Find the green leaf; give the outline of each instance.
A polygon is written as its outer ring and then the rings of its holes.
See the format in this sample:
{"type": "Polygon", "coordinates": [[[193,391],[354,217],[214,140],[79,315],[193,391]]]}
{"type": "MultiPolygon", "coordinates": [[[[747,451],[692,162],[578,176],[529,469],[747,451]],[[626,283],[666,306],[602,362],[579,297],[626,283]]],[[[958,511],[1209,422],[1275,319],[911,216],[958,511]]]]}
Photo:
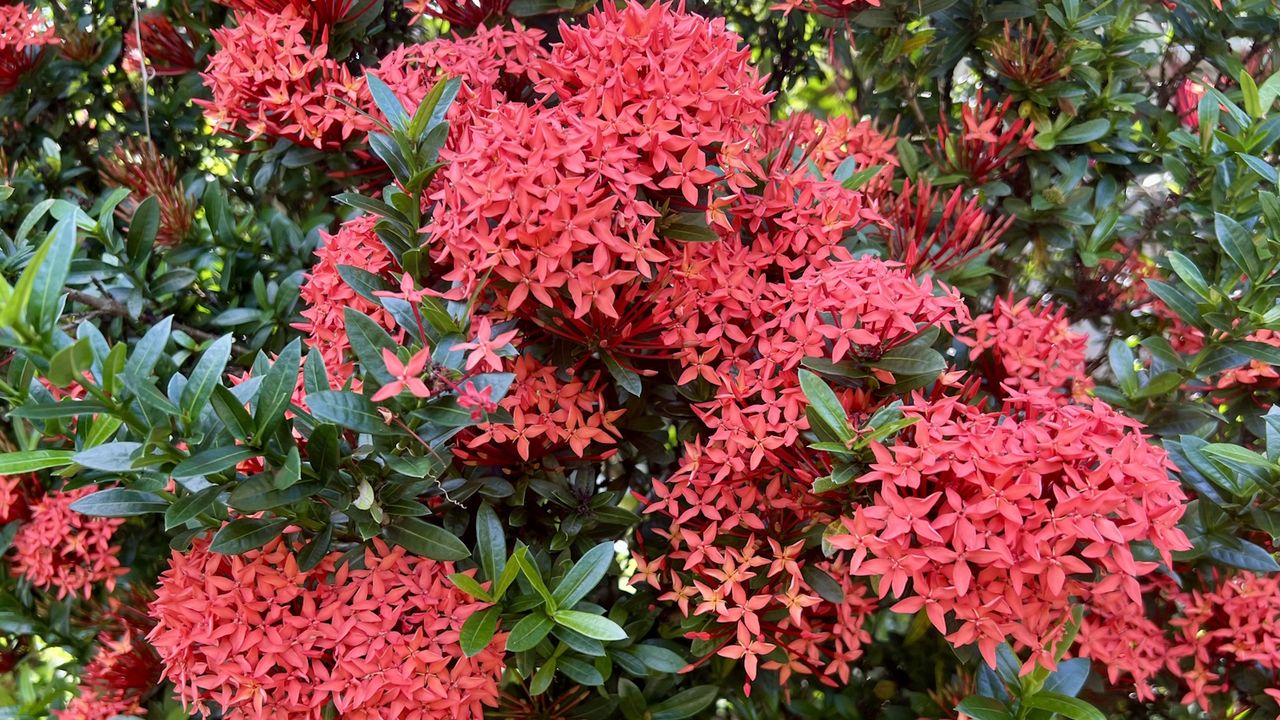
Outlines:
{"type": "Polygon", "coordinates": [[[395,352],[397,345],[391,337],[377,322],[360,312],[349,307],[344,309],[345,327],[352,348],[360,362],[362,369],[376,378],[381,385],[392,382],[394,378],[386,366],[381,353],[384,348],[395,352]]]}
{"type": "Polygon", "coordinates": [[[495,580],[503,573],[506,563],[506,547],[503,526],[496,513],[488,503],[482,503],[477,512],[476,521],[477,548],[481,568],[484,578],[488,580],[495,580]]]}
{"type": "Polygon", "coordinates": [[[327,480],[333,477],[338,471],[340,459],[340,449],[337,426],[327,423],[317,426],[312,432],[307,449],[308,459],[313,469],[321,480],[327,480]]]}
{"type": "Polygon", "coordinates": [[[818,568],[807,564],[801,571],[802,576],[806,583],[823,599],[835,604],[840,604],[844,602],[844,593],[842,587],[830,575],[818,568]]]}
{"type": "Polygon", "coordinates": [[[1078,657],[1059,662],[1057,670],[1050,674],[1044,683],[1043,690],[1053,692],[1072,697],[1076,696],[1083,687],[1089,676],[1092,662],[1087,658],[1078,657]]]}
{"type": "Polygon", "coordinates": [[[1212,536],[1206,552],[1207,556],[1224,564],[1234,567],[1258,573],[1268,573],[1280,571],[1280,566],[1273,555],[1263,548],[1251,542],[1239,538],[1212,536]]]}
{"type": "Polygon", "coordinates": [[[1199,270],[1192,261],[1176,251],[1169,251],[1167,256],[1171,266],[1177,275],[1182,279],[1184,283],[1205,300],[1209,300],[1212,294],[1208,284],[1199,270]]]}
{"type": "Polygon", "coordinates": [[[75,453],[71,451],[51,450],[32,450],[0,454],[0,475],[21,474],[50,468],[61,467],[72,464],[75,453]]]}
{"type": "Polygon", "coordinates": [[[214,412],[236,439],[247,442],[253,433],[254,427],[251,417],[245,409],[244,404],[232,391],[221,385],[215,385],[210,398],[210,404],[214,412]]]}
{"type": "Polygon", "coordinates": [[[553,619],[540,612],[523,617],[512,629],[506,641],[506,651],[511,652],[521,652],[531,649],[539,644],[550,632],[554,625],[553,619]]]}
{"type": "Polygon", "coordinates": [[[51,326],[55,320],[59,302],[70,270],[72,258],[77,247],[75,217],[69,216],[58,222],[46,239],[15,287],[15,295],[30,273],[30,294],[27,306],[27,319],[36,328],[43,329],[51,326]]]}
{"type": "Polygon", "coordinates": [[[319,533],[302,548],[298,555],[299,569],[305,572],[319,565],[322,560],[326,557],[331,543],[332,527],[331,523],[326,523],[319,533]]]}
{"type": "Polygon", "coordinates": [[[499,607],[489,607],[472,614],[463,624],[460,633],[460,646],[467,657],[473,657],[487,648],[492,641],[496,632],[500,611],[499,607]]]}
{"type": "Polygon", "coordinates": [[[72,503],[70,508],[79,513],[90,516],[103,517],[127,517],[164,512],[170,507],[164,499],[151,493],[123,488],[111,488],[88,495],[72,503]]]}
{"type": "Polygon", "coordinates": [[[262,453],[252,449],[238,446],[227,446],[208,449],[182,461],[172,470],[171,475],[176,479],[213,475],[234,467],[241,462],[258,456],[262,453]]]}
{"type": "Polygon", "coordinates": [[[590,687],[596,687],[604,684],[604,677],[594,666],[578,658],[569,656],[560,656],[557,660],[559,672],[579,685],[590,687]]]}
{"type": "Polygon", "coordinates": [[[475,598],[488,602],[492,602],[492,597],[474,577],[465,573],[455,573],[448,576],[449,580],[460,590],[475,598]]]}
{"type": "MultiPolygon", "coordinates": [[[[826,431],[826,435],[830,436],[829,440],[846,444],[854,438],[854,432],[848,421],[847,414],[834,392],[819,376],[807,370],[799,370],[799,382],[809,404],[806,412],[815,431],[820,427],[826,431]]],[[[824,433],[818,433],[821,439],[824,433]]]]}
{"type": "Polygon", "coordinates": [[[370,72],[365,73],[366,82],[374,101],[378,108],[386,118],[390,127],[399,132],[404,132],[409,122],[409,117],[401,103],[390,87],[370,72]]]}
{"type": "Polygon", "coordinates": [[[161,219],[160,205],[156,197],[148,196],[137,205],[130,220],[127,237],[126,255],[130,263],[136,268],[142,267],[142,263],[150,254],[154,246],[161,219]]]}
{"type": "Polygon", "coordinates": [[[190,420],[197,418],[209,399],[215,386],[221,384],[221,378],[231,354],[232,340],[231,335],[224,335],[212,343],[204,352],[198,361],[180,395],[179,405],[184,417],[190,420]]]}
{"type": "Polygon", "coordinates": [[[275,489],[272,476],[262,474],[240,483],[230,495],[229,504],[244,513],[255,513],[274,508],[282,507],[296,503],[308,497],[317,490],[318,486],[312,483],[295,484],[283,490],[275,489]]]}
{"type": "Polygon", "coordinates": [[[638,644],[628,650],[642,662],[646,667],[656,672],[670,674],[678,673],[688,665],[687,661],[678,654],[670,650],[656,645],[638,644]]]}
{"type": "Polygon", "coordinates": [[[543,599],[549,613],[554,613],[558,607],[553,596],[547,587],[540,571],[526,550],[525,552],[518,552],[512,558],[537,593],[543,599]]]}
{"type": "Polygon", "coordinates": [[[571,608],[599,583],[613,564],[614,554],[613,543],[605,541],[592,548],[575,564],[553,590],[552,594],[557,607],[571,608]]]}
{"type": "Polygon", "coordinates": [[[1258,276],[1261,270],[1261,263],[1252,240],[1252,233],[1233,219],[1221,213],[1215,213],[1215,233],[1219,244],[1225,252],[1242,272],[1255,280],[1262,280],[1258,276]]]}
{"type": "Polygon", "coordinates": [[[272,480],[273,487],[278,490],[284,490],[298,483],[301,478],[301,460],[299,451],[297,446],[290,443],[284,462],[274,474],[272,480]]]}
{"type": "Polygon", "coordinates": [[[136,344],[126,366],[126,376],[142,380],[149,376],[162,356],[171,334],[172,316],[168,316],[152,326],[136,344]]]}
{"type": "Polygon", "coordinates": [[[376,305],[381,305],[384,299],[374,293],[390,291],[390,287],[380,276],[358,267],[346,265],[338,265],[338,272],[344,282],[363,298],[376,305]]]}
{"type": "Polygon", "coordinates": [[[142,447],[142,443],[132,442],[112,442],[88,449],[75,454],[72,459],[74,463],[86,468],[107,472],[132,472],[133,457],[142,447]]]}
{"type": "Polygon", "coordinates": [[[165,529],[170,530],[183,524],[212,508],[223,489],[215,484],[194,493],[183,496],[172,503],[165,512],[165,529]]]}
{"type": "Polygon", "coordinates": [[[557,610],[552,617],[556,623],[594,639],[605,641],[615,641],[627,639],[627,635],[623,628],[607,618],[592,613],[570,610],[557,610]]]}
{"type": "Polygon", "coordinates": [[[285,411],[288,407],[298,380],[301,363],[301,339],[295,339],[283,349],[269,370],[263,375],[254,410],[254,420],[258,437],[266,437],[283,418],[285,411]]]}
{"type": "Polygon", "coordinates": [[[649,711],[649,720],[684,720],[702,712],[716,700],[719,694],[719,689],[712,685],[701,685],[681,691],[660,703],[650,706],[649,711]]]}
{"type": "Polygon", "coordinates": [[[1194,299],[1190,298],[1186,294],[1169,284],[1158,280],[1147,279],[1146,282],[1150,290],[1182,319],[1190,324],[1200,326],[1203,322],[1203,318],[1194,299]]]}
{"type": "Polygon", "coordinates": [[[719,235],[707,225],[705,214],[697,212],[679,213],[670,216],[661,226],[660,234],[666,239],[687,242],[714,242],[719,240],[719,235]]]}
{"type": "Polygon", "coordinates": [[[975,695],[964,699],[956,706],[956,710],[976,720],[1013,720],[1013,716],[1005,704],[990,698],[975,695]]]}
{"type": "Polygon", "coordinates": [[[1108,347],[1109,364],[1120,388],[1127,397],[1131,397],[1139,390],[1139,381],[1134,365],[1134,357],[1132,349],[1120,338],[1112,340],[1108,347]]]}
{"type": "Polygon", "coordinates": [[[1022,702],[1028,707],[1056,713],[1072,720],[1107,720],[1104,714],[1088,703],[1079,699],[1052,692],[1042,691],[1028,698],[1024,698],[1022,702]]]}
{"type": "Polygon", "coordinates": [[[286,518],[275,519],[259,518],[242,518],[231,521],[224,526],[214,535],[209,550],[221,554],[238,555],[259,548],[281,535],[291,521],[286,518]]]}
{"type": "Polygon", "coordinates": [[[73,383],[83,380],[85,371],[91,368],[95,359],[92,345],[88,338],[80,338],[76,342],[61,349],[51,358],[47,378],[54,385],[60,388],[65,388],[73,383]]]}
{"type": "Polygon", "coordinates": [[[911,345],[904,345],[887,351],[875,362],[870,366],[891,372],[897,377],[913,377],[918,376],[935,377],[946,369],[946,360],[941,354],[931,348],[911,345]]]}
{"type": "Polygon", "coordinates": [[[440,561],[449,561],[460,560],[470,556],[470,551],[458,538],[444,529],[413,517],[399,517],[391,524],[383,528],[382,532],[388,541],[404,548],[417,555],[440,561]]]}
{"type": "Polygon", "coordinates": [[[331,422],[357,432],[379,435],[397,434],[397,430],[387,425],[374,404],[364,397],[348,391],[324,391],[307,395],[306,401],[311,413],[316,419],[326,422],[331,422]]]}
{"type": "Polygon", "coordinates": [[[530,682],[528,691],[530,695],[536,697],[546,692],[552,682],[557,666],[557,657],[553,656],[544,662],[544,663],[536,672],[530,682]]]}
{"type": "Polygon", "coordinates": [[[1073,145],[1093,142],[1105,136],[1111,129],[1110,120],[1099,118],[1071,126],[1055,134],[1055,141],[1057,145],[1073,145]]]}
{"type": "Polygon", "coordinates": [[[623,366],[611,353],[602,352],[601,356],[607,368],[619,387],[631,395],[638,397],[642,391],[642,384],[640,376],[632,370],[623,366]]]}
{"type": "Polygon", "coordinates": [[[647,702],[640,690],[633,682],[625,678],[621,678],[618,682],[619,706],[625,720],[645,720],[647,709],[647,702]]]}

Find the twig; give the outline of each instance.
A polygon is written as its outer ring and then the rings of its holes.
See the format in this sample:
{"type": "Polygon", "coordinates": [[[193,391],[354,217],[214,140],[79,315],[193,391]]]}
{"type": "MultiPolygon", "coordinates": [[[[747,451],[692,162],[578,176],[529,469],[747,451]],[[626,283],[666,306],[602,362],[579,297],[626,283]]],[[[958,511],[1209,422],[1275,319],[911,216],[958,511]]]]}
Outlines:
{"type": "Polygon", "coordinates": [[[132,5],[135,15],[135,24],[134,29],[135,39],[140,60],[140,68],[142,83],[142,93],[141,102],[143,114],[144,130],[148,143],[152,142],[149,119],[149,88],[148,61],[142,41],[141,24],[141,13],[137,0],[132,0],[132,5]]]}
{"type": "MultiPolygon", "coordinates": [[[[68,290],[68,298],[72,301],[94,308],[98,312],[117,317],[121,317],[131,322],[133,318],[126,306],[111,298],[92,295],[76,290],[68,290]]],[[[173,322],[172,327],[198,340],[203,341],[214,340],[222,336],[177,322],[173,322]]],[[[232,350],[235,355],[249,355],[250,349],[233,343],[232,350]]],[[[154,318],[148,313],[145,319],[149,322],[153,322],[154,318]]]]}

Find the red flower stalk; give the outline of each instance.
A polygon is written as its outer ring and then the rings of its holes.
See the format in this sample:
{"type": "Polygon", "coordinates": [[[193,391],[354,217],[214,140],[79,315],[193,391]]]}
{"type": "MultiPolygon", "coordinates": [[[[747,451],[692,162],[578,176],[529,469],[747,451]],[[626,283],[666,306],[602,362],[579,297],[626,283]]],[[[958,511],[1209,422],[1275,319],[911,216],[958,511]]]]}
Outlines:
{"type": "Polygon", "coordinates": [[[447,21],[453,27],[461,29],[473,29],[489,23],[502,20],[507,13],[512,0],[411,0],[406,6],[415,13],[415,18],[426,15],[447,21]]]}
{"type": "Polygon", "coordinates": [[[957,187],[943,205],[942,193],[937,193],[927,179],[923,180],[913,188],[908,178],[899,194],[888,202],[888,207],[881,207],[887,218],[879,231],[885,242],[888,258],[903,263],[909,273],[932,272],[939,275],[961,268],[992,248],[1015,219],[1011,216],[995,219],[981,207],[976,196],[964,201],[965,190],[957,187]]]}
{"type": "Polygon", "coordinates": [[[879,0],[783,0],[772,6],[772,9],[779,9],[789,14],[793,10],[799,9],[805,12],[813,13],[832,18],[845,18],[867,9],[881,6],[879,0]]]}
{"type": "Polygon", "coordinates": [[[37,64],[46,47],[60,43],[53,28],[41,13],[29,9],[22,2],[11,5],[0,5],[0,95],[10,92],[16,87],[21,78],[37,64]]]}
{"type": "Polygon", "coordinates": [[[139,27],[138,22],[124,33],[125,49],[125,68],[132,72],[139,72],[144,57],[151,76],[173,76],[182,75],[196,69],[195,51],[189,38],[171,23],[166,16],[156,13],[141,15],[139,27]],[[138,35],[141,34],[141,52],[138,46],[138,35]]]}
{"type": "Polygon", "coordinates": [[[139,203],[147,197],[156,197],[160,210],[160,222],[155,243],[161,247],[171,247],[178,244],[190,230],[194,215],[194,203],[186,196],[176,165],[172,159],[161,156],[153,143],[145,139],[128,138],[113,149],[112,155],[102,159],[98,169],[104,182],[110,186],[130,189],[131,194],[116,207],[116,216],[126,222],[130,222],[139,203]]]}
{"type": "Polygon", "coordinates": [[[1014,98],[1008,97],[998,106],[982,97],[980,92],[973,105],[966,105],[961,108],[961,127],[958,133],[951,129],[944,117],[937,129],[937,144],[935,148],[925,148],[942,173],[965,176],[975,186],[1009,177],[1016,169],[1012,161],[1022,156],[1033,145],[1034,127],[1028,120],[1019,117],[1007,118],[1014,98]]]}
{"type": "Polygon", "coordinates": [[[1049,22],[1047,17],[1039,29],[1029,23],[1019,22],[1016,26],[1006,21],[1002,38],[992,43],[989,50],[991,59],[998,73],[1011,82],[1016,90],[1036,92],[1043,90],[1053,83],[1067,76],[1071,70],[1068,60],[1069,47],[1057,47],[1049,34],[1049,22]]]}

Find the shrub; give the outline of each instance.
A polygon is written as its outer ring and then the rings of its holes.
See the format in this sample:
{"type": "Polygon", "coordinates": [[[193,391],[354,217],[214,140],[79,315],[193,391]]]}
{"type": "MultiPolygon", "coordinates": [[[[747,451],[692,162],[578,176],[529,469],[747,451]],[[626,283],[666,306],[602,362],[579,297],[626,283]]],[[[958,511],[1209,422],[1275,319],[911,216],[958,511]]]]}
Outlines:
{"type": "Polygon", "coordinates": [[[295,1],[59,4],[0,4],[0,562],[0,697],[15,717],[172,718],[974,718],[978,720],[1265,717],[1279,713],[1280,386],[1280,201],[1277,190],[1280,9],[1259,0],[1186,1],[654,3],[295,1]]]}

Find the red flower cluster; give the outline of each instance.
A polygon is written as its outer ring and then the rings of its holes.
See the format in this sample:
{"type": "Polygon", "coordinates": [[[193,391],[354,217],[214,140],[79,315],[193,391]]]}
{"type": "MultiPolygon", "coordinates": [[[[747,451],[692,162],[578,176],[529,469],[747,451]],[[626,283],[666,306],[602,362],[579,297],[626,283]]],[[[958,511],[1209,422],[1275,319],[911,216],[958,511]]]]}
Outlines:
{"type": "Polygon", "coordinates": [[[980,92],[973,105],[961,107],[961,127],[957,133],[951,129],[944,118],[937,128],[937,148],[926,148],[942,173],[961,176],[974,186],[1005,179],[1016,169],[1014,161],[1032,147],[1035,128],[1028,120],[1016,116],[1008,117],[1013,101],[1011,96],[999,105],[984,99],[980,92]]]}
{"type": "MultiPolygon", "coordinates": [[[[1094,596],[1089,603],[1088,611],[1083,617],[1077,638],[1077,653],[1094,661],[1106,669],[1108,680],[1113,686],[1119,685],[1126,676],[1140,700],[1153,700],[1155,696],[1152,680],[1164,669],[1169,660],[1171,644],[1165,634],[1165,630],[1154,622],[1127,596],[1111,593],[1094,596]]],[[[1153,583],[1149,580],[1143,583],[1149,591],[1153,583]]]]}
{"type": "Polygon", "coordinates": [[[35,482],[29,475],[0,475],[0,526],[16,520],[26,519],[29,515],[29,494],[31,484],[35,482]]]}
{"type": "MultiPolygon", "coordinates": [[[[849,575],[848,554],[817,562],[805,559],[806,536],[836,519],[837,507],[812,493],[812,482],[824,473],[799,436],[807,426],[797,372],[804,357],[874,359],[931,327],[951,328],[969,316],[956,291],[912,279],[899,266],[872,258],[851,259],[821,242],[816,247],[835,253],[831,261],[792,269],[800,274],[792,281],[769,283],[763,273],[754,283],[714,281],[714,269],[701,279],[708,291],[683,307],[685,320],[671,334],[684,345],[682,383],[701,379],[714,388],[715,397],[698,408],[709,434],[686,450],[680,469],[669,483],[656,485],[657,500],[647,508],[671,518],[669,527],[656,531],[672,545],[663,556],[641,560],[641,577],[666,593],[659,598],[676,602],[685,616],[715,618],[705,633],[720,656],[742,658],[750,679],[758,666],[779,670],[781,676],[821,672],[824,683],[845,682],[867,636],[862,623],[876,606],[849,575]],[[827,573],[839,590],[814,585],[827,573]]],[[[851,406],[866,411],[866,398],[847,392],[851,406]]]]}
{"type": "Polygon", "coordinates": [[[1262,669],[1270,675],[1272,684],[1266,692],[1280,701],[1280,575],[1261,576],[1246,572],[1240,572],[1221,580],[1214,589],[1175,594],[1172,599],[1181,612],[1170,621],[1176,641],[1168,654],[1168,668],[1184,681],[1188,690],[1181,703],[1196,703],[1202,708],[1209,709],[1211,696],[1232,690],[1227,680],[1232,668],[1248,666],[1262,669]]]}
{"type": "Polygon", "coordinates": [[[914,274],[928,272],[942,274],[968,265],[984,253],[990,251],[1013,222],[1013,215],[998,220],[982,208],[976,195],[965,200],[965,189],[956,187],[947,198],[942,192],[937,192],[926,179],[913,187],[909,179],[904,181],[901,193],[888,201],[882,209],[887,221],[880,229],[888,256],[904,263],[908,271],[914,274]]]}
{"type": "Polygon", "coordinates": [[[140,72],[144,59],[150,76],[181,76],[196,69],[195,50],[189,37],[173,25],[165,15],[158,13],[148,13],[135,20],[135,26],[124,32],[125,53],[124,62],[126,69],[132,72],[140,72]]]}
{"type": "Polygon", "coordinates": [[[0,95],[10,92],[16,87],[21,77],[34,67],[45,47],[60,43],[52,26],[40,12],[31,10],[20,1],[13,4],[0,4],[0,95]]]}
{"type": "Polygon", "coordinates": [[[112,518],[90,518],[70,509],[71,503],[97,490],[94,485],[65,492],[50,492],[32,503],[30,520],[20,527],[13,541],[13,568],[15,573],[27,579],[34,587],[44,590],[56,589],[58,598],[72,596],[91,597],[95,583],[103,583],[108,591],[114,589],[117,577],[125,573],[117,557],[118,547],[111,544],[115,533],[124,520],[112,518]]]}
{"type": "Polygon", "coordinates": [[[1028,299],[1018,300],[997,298],[993,311],[974,318],[972,325],[960,339],[971,347],[974,356],[985,353],[985,357],[974,357],[973,365],[980,368],[990,391],[997,394],[1046,392],[1062,402],[1086,399],[1090,383],[1085,367],[1088,336],[1071,331],[1065,308],[1055,309],[1046,302],[1033,307],[1028,299]]]}
{"type": "Polygon", "coordinates": [[[178,244],[188,234],[194,218],[194,203],[186,194],[175,163],[169,158],[162,156],[150,140],[129,138],[113,148],[111,157],[104,157],[98,168],[105,183],[111,186],[130,190],[130,195],[116,207],[116,217],[129,223],[139,203],[147,197],[156,197],[160,210],[160,221],[155,240],[158,246],[171,247],[178,244]]]}
{"type": "MultiPolygon", "coordinates": [[[[345,64],[328,56],[329,20],[316,25],[316,16],[299,10],[297,6],[320,7],[296,2],[283,4],[277,9],[258,7],[238,12],[237,25],[213,31],[221,49],[212,55],[203,76],[214,97],[201,103],[214,126],[231,132],[243,127],[251,139],[266,136],[333,151],[375,127],[359,110],[377,115],[376,107],[364,78],[353,76],[345,64]]],[[[441,39],[418,45],[405,46],[387,55],[372,72],[386,83],[408,104],[414,105],[445,75],[461,77],[465,83],[457,107],[489,106],[502,96],[491,87],[501,88],[509,78],[531,77],[529,67],[542,54],[537,42],[543,34],[517,27],[513,32],[498,28],[479,31],[467,39],[441,39]]]]}
{"type": "Polygon", "coordinates": [[[160,676],[160,661],[155,651],[144,639],[145,629],[134,619],[121,617],[120,628],[114,631],[105,631],[99,635],[97,652],[85,669],[81,679],[80,694],[70,702],[64,710],[53,712],[56,720],[102,720],[120,715],[145,716],[147,711],[141,702],[146,694],[153,690],[160,676]]]}
{"type": "Polygon", "coordinates": [[[325,34],[315,41],[309,32],[310,22],[289,5],[281,13],[246,12],[236,15],[237,24],[213,30],[213,36],[222,48],[211,56],[203,76],[213,95],[212,101],[199,101],[213,126],[228,131],[244,126],[250,140],[263,136],[286,139],[319,148],[339,146],[357,130],[349,104],[359,106],[360,101],[357,83],[345,66],[327,57],[325,34]]]}
{"type": "Polygon", "coordinates": [[[881,597],[891,592],[901,600],[893,608],[901,613],[925,610],[935,627],[957,645],[976,644],[988,663],[995,666],[995,647],[1009,637],[1033,652],[1027,668],[1038,662],[1052,668],[1051,644],[1061,632],[1073,597],[1093,598],[1116,593],[1138,606],[1142,600],[1138,578],[1152,571],[1156,564],[1135,560],[1129,543],[1149,540],[1168,566],[1171,552],[1191,547],[1177,524],[1187,501],[1179,484],[1166,473],[1172,467],[1162,449],[1148,443],[1137,423],[1098,401],[1090,405],[1061,405],[1041,394],[1011,399],[1002,412],[984,412],[952,397],[906,407],[907,416],[919,419],[891,446],[872,445],[877,460],[857,483],[877,488],[873,501],[842,520],[847,533],[830,539],[831,545],[855,552],[850,568],[857,575],[877,577],[881,597]]]}
{"type": "Polygon", "coordinates": [[[320,719],[328,706],[347,718],[479,718],[482,706],[495,704],[502,667],[501,634],[488,649],[468,659],[459,646],[459,628],[472,613],[483,608],[447,581],[453,565],[411,556],[376,541],[365,551],[362,565],[334,551],[311,570],[303,571],[287,540],[281,539],[238,557],[211,553],[203,540],[186,553],[175,553],[162,577],[150,612],[157,624],[148,637],[164,661],[164,677],[174,683],[183,702],[205,713],[213,702],[228,719],[320,719]]]}

